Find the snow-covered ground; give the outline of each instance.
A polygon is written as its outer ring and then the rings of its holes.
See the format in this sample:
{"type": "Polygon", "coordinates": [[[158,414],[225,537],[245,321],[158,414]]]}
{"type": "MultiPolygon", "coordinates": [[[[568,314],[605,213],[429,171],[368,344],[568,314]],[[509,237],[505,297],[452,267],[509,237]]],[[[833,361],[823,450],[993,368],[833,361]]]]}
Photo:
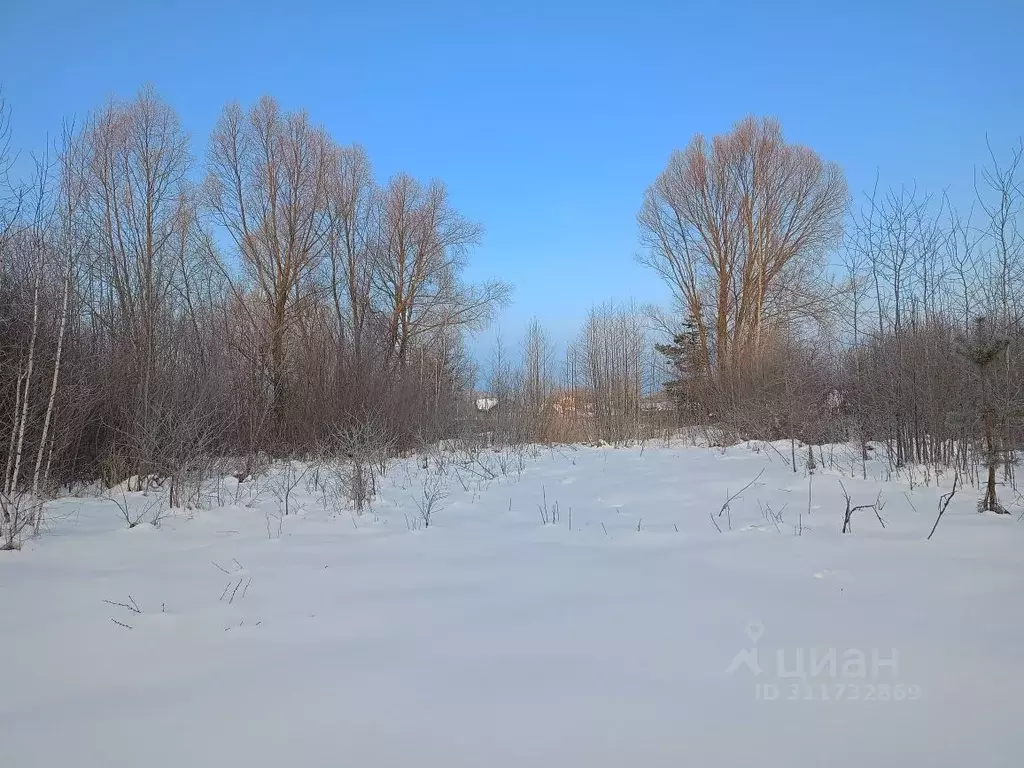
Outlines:
{"type": "Polygon", "coordinates": [[[774,450],[648,447],[541,450],[523,459],[491,454],[467,466],[449,458],[443,480],[431,480],[416,458],[393,462],[372,510],[358,517],[326,503],[309,472],[289,502],[295,514],[280,518],[273,477],[221,489],[230,505],[166,515],[159,525],[127,529],[114,503],[84,496],[51,503],[49,531],[17,552],[0,554],[0,765],[28,766],[439,766],[1016,766],[1024,764],[1024,731],[1018,720],[1024,689],[1024,522],[974,513],[976,491],[960,491],[929,542],[940,489],[850,476],[850,466],[794,474],[774,450]],[[884,530],[870,509],[854,513],[852,535],[840,535],[844,502],[840,476],[855,506],[883,499],[884,530]],[[426,530],[416,521],[424,483],[449,491],[426,530]],[[723,502],[764,470],[760,478],[719,517],[723,502]]]}

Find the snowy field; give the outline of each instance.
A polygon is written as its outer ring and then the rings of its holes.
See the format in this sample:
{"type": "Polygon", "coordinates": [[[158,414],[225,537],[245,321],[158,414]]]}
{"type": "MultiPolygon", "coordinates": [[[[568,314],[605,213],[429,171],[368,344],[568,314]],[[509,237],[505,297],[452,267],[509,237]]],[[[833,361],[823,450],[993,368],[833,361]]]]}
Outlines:
{"type": "MultiPolygon", "coordinates": [[[[222,507],[166,513],[159,526],[127,527],[114,502],[85,496],[52,502],[47,532],[17,552],[0,554],[0,766],[146,767],[225,766],[902,766],[1018,766],[1024,764],[1024,731],[1019,720],[1024,688],[1024,521],[974,513],[975,490],[959,491],[931,541],[926,541],[942,490],[903,478],[881,479],[881,467],[869,463],[866,481],[844,456],[835,467],[794,474],[774,450],[650,446],[645,449],[540,449],[522,458],[487,453],[476,463],[447,459],[443,478],[414,458],[392,462],[372,509],[357,517],[329,502],[308,470],[281,517],[273,476],[221,487],[222,507]],[[855,506],[882,500],[882,526],[870,508],[853,513],[853,534],[840,535],[844,505],[841,478],[855,506]],[[418,507],[425,487],[445,493],[424,529],[418,507]],[[723,502],[764,471],[720,516],[723,502]]],[[[127,502],[143,509],[151,500],[128,493],[127,502]]]]}

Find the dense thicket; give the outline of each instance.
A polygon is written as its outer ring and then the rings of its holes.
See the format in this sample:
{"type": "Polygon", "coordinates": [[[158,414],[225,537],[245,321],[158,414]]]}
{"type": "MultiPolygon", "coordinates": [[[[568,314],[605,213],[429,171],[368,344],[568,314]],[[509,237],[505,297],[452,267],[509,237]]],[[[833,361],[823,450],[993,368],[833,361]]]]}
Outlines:
{"type": "Polygon", "coordinates": [[[286,113],[269,97],[248,108],[226,106],[200,161],[174,110],[148,88],[130,101],[111,101],[65,132],[28,181],[10,179],[9,111],[0,107],[0,460],[3,464],[3,531],[8,540],[34,517],[27,504],[64,482],[100,477],[109,484],[133,477],[180,478],[214,455],[247,457],[246,473],[258,456],[327,450],[355,425],[369,423],[394,446],[443,437],[467,410],[474,376],[462,343],[465,330],[482,327],[510,293],[504,283],[466,284],[461,275],[481,230],[452,207],[442,182],[422,183],[402,173],[379,184],[361,147],[339,145],[304,113],[286,113]]]}

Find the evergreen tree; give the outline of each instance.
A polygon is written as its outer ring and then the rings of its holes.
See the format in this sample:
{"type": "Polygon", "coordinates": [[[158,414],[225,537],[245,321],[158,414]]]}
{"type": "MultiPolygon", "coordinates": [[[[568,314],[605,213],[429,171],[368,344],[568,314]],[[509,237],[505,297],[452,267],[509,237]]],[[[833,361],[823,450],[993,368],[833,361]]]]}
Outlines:
{"type": "Polygon", "coordinates": [[[668,359],[675,373],[675,377],[664,384],[665,389],[681,408],[691,399],[693,381],[701,372],[697,359],[699,350],[698,328],[692,317],[688,317],[681,331],[675,334],[670,344],[655,344],[656,351],[668,359]]]}

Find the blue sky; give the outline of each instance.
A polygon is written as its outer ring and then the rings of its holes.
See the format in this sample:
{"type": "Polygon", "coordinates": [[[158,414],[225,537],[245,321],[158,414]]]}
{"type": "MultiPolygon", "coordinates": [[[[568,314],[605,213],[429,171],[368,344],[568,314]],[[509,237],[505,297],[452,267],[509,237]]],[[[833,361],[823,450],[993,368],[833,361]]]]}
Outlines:
{"type": "Polygon", "coordinates": [[[0,83],[14,111],[14,144],[24,151],[40,149],[66,116],[80,116],[112,94],[129,96],[147,81],[178,109],[200,155],[220,108],[230,99],[248,103],[269,92],[290,108],[304,107],[341,142],[358,141],[367,148],[381,179],[399,170],[446,180],[457,207],[485,226],[485,240],[475,254],[472,277],[501,277],[516,285],[515,304],[500,318],[501,335],[513,344],[528,318],[537,314],[560,342],[572,335],[591,305],[610,298],[663,301],[666,290],[632,260],[638,248],[635,216],[644,190],[669,157],[696,132],[719,133],[748,113],[779,117],[787,136],[842,164],[854,193],[870,186],[877,170],[884,182],[911,182],[967,200],[975,164],[984,160],[986,131],[996,147],[1006,147],[1024,132],[1024,2],[707,2],[309,2],[93,2],[4,0],[0,20],[0,83]]]}

